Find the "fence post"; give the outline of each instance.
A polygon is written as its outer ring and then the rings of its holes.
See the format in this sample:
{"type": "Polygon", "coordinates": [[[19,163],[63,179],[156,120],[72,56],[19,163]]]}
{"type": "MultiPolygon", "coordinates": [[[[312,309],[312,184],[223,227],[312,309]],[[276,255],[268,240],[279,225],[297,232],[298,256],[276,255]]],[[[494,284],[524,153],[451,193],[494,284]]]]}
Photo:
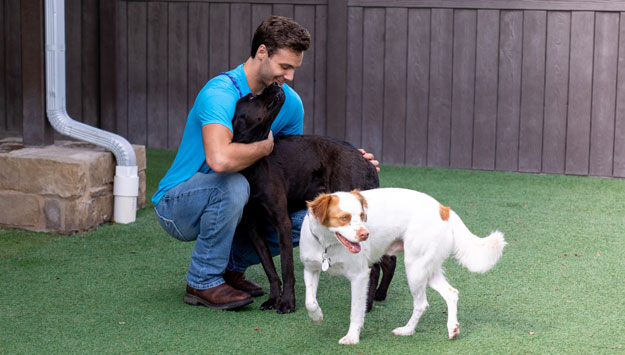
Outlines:
{"type": "Polygon", "coordinates": [[[346,96],[346,86],[347,78],[346,74],[347,58],[347,0],[328,0],[328,18],[327,61],[326,100],[327,104],[326,111],[326,134],[339,139],[345,139],[346,96]]]}

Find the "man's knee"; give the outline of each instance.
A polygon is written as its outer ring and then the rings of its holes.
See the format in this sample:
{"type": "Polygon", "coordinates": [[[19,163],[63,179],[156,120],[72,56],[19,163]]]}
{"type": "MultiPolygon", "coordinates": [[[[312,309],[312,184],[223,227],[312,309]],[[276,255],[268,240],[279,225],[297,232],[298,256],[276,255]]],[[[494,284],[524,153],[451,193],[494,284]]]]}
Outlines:
{"type": "Polygon", "coordinates": [[[231,173],[227,174],[223,174],[222,189],[224,201],[225,201],[233,207],[243,209],[248,200],[250,192],[249,184],[245,177],[239,173],[231,173]]]}

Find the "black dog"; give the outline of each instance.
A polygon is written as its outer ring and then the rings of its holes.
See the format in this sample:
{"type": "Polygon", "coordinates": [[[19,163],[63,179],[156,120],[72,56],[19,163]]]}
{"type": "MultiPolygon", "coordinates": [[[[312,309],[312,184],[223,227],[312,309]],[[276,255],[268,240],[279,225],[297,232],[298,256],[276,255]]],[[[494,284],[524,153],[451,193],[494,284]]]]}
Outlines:
{"type": "MultiPolygon", "coordinates": [[[[370,189],[379,187],[379,181],[376,169],[362,154],[350,144],[327,137],[295,135],[291,136],[275,137],[273,153],[240,172],[247,178],[250,185],[250,196],[237,231],[249,235],[270,282],[270,290],[269,299],[261,305],[261,309],[276,309],[278,313],[289,313],[295,311],[294,274],[290,212],[305,209],[305,202],[313,199],[322,192],[348,191],[354,189],[370,189]],[[279,241],[283,286],[283,293],[280,289],[280,279],[277,273],[269,250],[263,237],[259,235],[261,227],[268,223],[273,226],[277,233],[279,241]]],[[[271,125],[284,103],[285,96],[280,86],[274,83],[257,96],[249,94],[238,101],[233,121],[234,142],[249,143],[266,139],[270,131],[271,125]]],[[[385,256],[381,264],[384,275],[382,284],[375,295],[375,299],[383,300],[395,268],[395,258],[385,256]]],[[[371,274],[368,310],[371,306],[380,273],[380,266],[376,264],[371,274]]]]}

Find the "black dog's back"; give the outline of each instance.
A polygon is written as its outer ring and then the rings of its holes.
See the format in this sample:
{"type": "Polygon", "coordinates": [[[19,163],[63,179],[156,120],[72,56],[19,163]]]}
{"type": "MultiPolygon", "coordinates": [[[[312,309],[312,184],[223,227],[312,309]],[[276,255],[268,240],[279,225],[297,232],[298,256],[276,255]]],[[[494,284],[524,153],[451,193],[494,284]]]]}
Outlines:
{"type": "Polygon", "coordinates": [[[320,193],[358,189],[365,190],[379,187],[379,179],[375,167],[353,146],[345,142],[328,137],[309,135],[293,136],[277,137],[275,141],[274,153],[266,158],[271,165],[281,168],[284,173],[283,177],[286,185],[290,211],[305,209],[305,202],[312,200],[320,193]]]}

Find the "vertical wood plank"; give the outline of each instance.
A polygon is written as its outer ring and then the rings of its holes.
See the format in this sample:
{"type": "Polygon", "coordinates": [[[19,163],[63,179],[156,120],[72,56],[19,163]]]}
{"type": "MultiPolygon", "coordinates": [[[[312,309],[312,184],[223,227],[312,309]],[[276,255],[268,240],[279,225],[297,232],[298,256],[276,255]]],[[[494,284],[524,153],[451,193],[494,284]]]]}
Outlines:
{"type": "Polygon", "coordinates": [[[44,3],[38,0],[21,0],[20,5],[20,16],[22,52],[22,60],[21,65],[22,69],[23,125],[23,144],[42,146],[54,143],[54,131],[46,117],[45,96],[45,70],[44,55],[45,51],[44,18],[44,3]]]}
{"type": "Polygon", "coordinates": [[[293,18],[294,12],[294,5],[286,4],[274,4],[273,7],[273,15],[283,16],[291,18],[293,18]]]}
{"type": "Polygon", "coordinates": [[[428,143],[427,162],[428,166],[443,167],[449,167],[450,160],[451,114],[452,76],[453,34],[453,10],[447,9],[432,9],[431,30],[431,51],[429,112],[428,127],[428,143]]]}
{"type": "Polygon", "coordinates": [[[328,2],[328,6],[325,6],[327,14],[324,25],[318,22],[318,28],[327,28],[327,33],[331,35],[328,39],[326,47],[328,56],[324,59],[319,57],[318,64],[326,67],[325,62],[333,63],[327,67],[327,72],[323,94],[324,94],[323,103],[325,113],[322,117],[326,120],[325,126],[327,130],[327,134],[340,139],[345,139],[346,111],[346,93],[347,79],[346,75],[347,55],[347,0],[337,0],[328,2]]]}
{"type": "Polygon", "coordinates": [[[116,41],[117,29],[117,5],[122,1],[99,1],[98,28],[99,74],[98,77],[99,95],[98,99],[99,109],[98,113],[99,115],[100,128],[112,132],[116,132],[116,108],[117,104],[116,99],[116,77],[118,70],[116,67],[116,55],[117,45],[116,41]]]}
{"type": "Polygon", "coordinates": [[[189,3],[189,43],[188,48],[189,52],[188,63],[188,91],[187,113],[191,109],[199,92],[208,80],[209,76],[209,4],[205,3],[189,3]]]}
{"type": "Polygon", "coordinates": [[[614,163],[614,170],[613,175],[616,177],[625,177],[625,13],[621,13],[620,16],[619,41],[618,64],[617,95],[616,109],[614,163]]]}
{"type": "Polygon", "coordinates": [[[65,6],[66,56],[66,106],[68,115],[75,120],[82,121],[82,24],[82,0],[67,0],[65,6]]]}
{"type": "Polygon", "coordinates": [[[616,86],[618,49],[619,19],[619,14],[613,13],[596,13],[596,22],[593,79],[591,125],[590,150],[589,175],[612,176],[613,168],[616,86]]]}
{"type": "Polygon", "coordinates": [[[210,58],[209,62],[209,77],[211,78],[222,72],[230,70],[229,59],[229,36],[224,33],[224,29],[230,28],[229,4],[225,3],[210,3],[209,27],[209,47],[210,45],[209,54],[210,58]]]}
{"type": "Polygon", "coordinates": [[[100,110],[99,93],[99,68],[100,64],[99,57],[99,19],[98,0],[84,0],[82,3],[82,69],[82,122],[92,126],[99,127],[100,122],[99,115],[100,110]]]}
{"type": "Polygon", "coordinates": [[[5,42],[6,36],[5,29],[6,25],[5,12],[5,0],[0,0],[0,131],[7,131],[7,118],[6,111],[7,107],[6,102],[6,78],[5,73],[7,69],[5,58],[5,42]]]}
{"type": "Polygon", "coordinates": [[[564,174],[565,164],[565,152],[568,97],[568,84],[571,12],[549,12],[548,17],[546,65],[545,72],[545,102],[544,115],[542,172],[564,174]]]}
{"type": "Polygon", "coordinates": [[[523,36],[522,71],[521,104],[519,134],[519,171],[530,172],[540,172],[541,168],[544,103],[545,73],[546,16],[546,11],[524,11],[523,36]]]}
{"type": "Polygon", "coordinates": [[[251,31],[251,5],[249,4],[232,3],[230,6],[230,59],[229,68],[234,68],[246,61],[250,54],[251,42],[251,38],[249,34],[251,31]]]}
{"type": "MultiPolygon", "coordinates": [[[[272,15],[273,8],[271,4],[252,4],[251,21],[250,50],[251,48],[251,41],[253,38],[254,33],[263,20],[268,17],[272,15]]],[[[247,53],[250,54],[252,53],[247,53]]]]}
{"type": "Polygon", "coordinates": [[[384,110],[383,133],[383,145],[381,161],[387,164],[404,164],[405,160],[406,118],[407,36],[407,9],[397,8],[389,8],[386,12],[385,45],[384,78],[384,110]]]}
{"type": "Polygon", "coordinates": [[[188,66],[188,3],[169,3],[168,34],[167,44],[169,44],[167,48],[168,55],[167,66],[168,87],[167,96],[168,96],[167,103],[167,149],[177,149],[182,138],[186,120],[188,96],[187,90],[188,84],[187,80],[188,66]]]}
{"type": "Polygon", "coordinates": [[[167,115],[168,91],[167,78],[168,63],[167,44],[168,14],[167,3],[159,2],[148,2],[147,60],[147,142],[150,147],[163,148],[168,148],[168,128],[167,115]]]}
{"type": "Polygon", "coordinates": [[[147,3],[141,2],[129,2],[127,10],[128,12],[128,103],[128,137],[131,142],[138,144],[147,145],[147,38],[147,3]]]}
{"type": "Polygon", "coordinates": [[[362,101],[363,109],[362,138],[363,136],[362,148],[378,157],[382,157],[383,103],[383,96],[384,72],[378,69],[380,64],[384,62],[384,46],[379,44],[384,43],[385,13],[384,9],[378,8],[364,8],[364,17],[363,50],[363,97],[362,101]]]}
{"type": "Polygon", "coordinates": [[[431,11],[427,9],[410,9],[408,16],[408,45],[406,103],[406,141],[405,162],[409,165],[423,166],[427,164],[428,129],[430,53],[430,29],[431,11]]]}
{"type": "Polygon", "coordinates": [[[115,113],[116,119],[116,132],[122,136],[128,137],[128,16],[127,9],[128,3],[124,1],[118,1],[116,9],[116,34],[115,39],[116,50],[115,61],[116,73],[115,71],[116,99],[115,113]]]}
{"type": "Polygon", "coordinates": [[[571,40],[568,117],[567,128],[566,159],[565,173],[569,174],[584,175],[588,174],[589,170],[590,126],[592,87],[594,24],[594,12],[573,12],[571,22],[571,40]]]}
{"type": "Polygon", "coordinates": [[[501,11],[501,18],[500,37],[499,80],[497,122],[496,155],[495,167],[497,170],[516,171],[518,166],[519,122],[520,109],[522,41],[523,13],[519,11],[501,11]]]}
{"type": "Polygon", "coordinates": [[[21,33],[19,17],[20,19],[20,0],[5,0],[5,10],[6,14],[15,14],[6,18],[5,33],[7,33],[5,48],[6,52],[6,59],[5,64],[7,68],[5,76],[6,84],[6,100],[7,106],[6,110],[7,120],[7,130],[11,132],[22,132],[22,118],[23,114],[22,109],[22,85],[21,78],[22,74],[21,61],[21,33]]]}
{"type": "Polygon", "coordinates": [[[477,12],[473,10],[456,10],[454,16],[453,83],[451,131],[450,166],[454,168],[471,168],[472,164],[473,122],[475,91],[475,67],[477,20],[477,12]]]}
{"type": "MultiPolygon", "coordinates": [[[[308,51],[304,53],[303,61],[301,67],[296,70],[293,84],[289,83],[299,95],[302,101],[305,110],[304,125],[304,132],[307,134],[313,133],[313,129],[315,121],[315,107],[314,103],[315,95],[315,51],[316,47],[313,42],[308,51]]],[[[294,20],[307,29],[311,34],[313,41],[317,39],[315,35],[315,8],[312,6],[296,6],[294,12],[294,20]]]]}
{"type": "Polygon", "coordinates": [[[361,134],[362,116],[363,67],[363,7],[348,7],[347,60],[346,104],[345,140],[358,147],[362,146],[361,134]]]}
{"type": "Polygon", "coordinates": [[[497,113],[498,65],[499,22],[500,12],[496,10],[478,10],[476,68],[475,111],[474,116],[473,159],[473,168],[491,170],[495,168],[497,113]]]}
{"type": "MultiPolygon", "coordinates": [[[[314,111],[313,116],[307,114],[309,119],[314,117],[314,133],[320,135],[330,135],[340,139],[344,139],[344,114],[333,117],[329,112],[329,104],[327,104],[328,86],[327,87],[328,75],[332,78],[333,74],[328,74],[328,40],[327,36],[328,10],[328,6],[316,6],[315,27],[313,36],[314,46],[312,52],[308,54],[311,59],[314,55],[314,65],[315,69],[314,78],[314,111]],[[339,122],[332,122],[335,120],[339,122]]],[[[344,97],[345,92],[344,89],[340,96],[342,100],[338,105],[345,105],[344,97]]],[[[339,107],[337,112],[343,112],[339,107]]]]}

